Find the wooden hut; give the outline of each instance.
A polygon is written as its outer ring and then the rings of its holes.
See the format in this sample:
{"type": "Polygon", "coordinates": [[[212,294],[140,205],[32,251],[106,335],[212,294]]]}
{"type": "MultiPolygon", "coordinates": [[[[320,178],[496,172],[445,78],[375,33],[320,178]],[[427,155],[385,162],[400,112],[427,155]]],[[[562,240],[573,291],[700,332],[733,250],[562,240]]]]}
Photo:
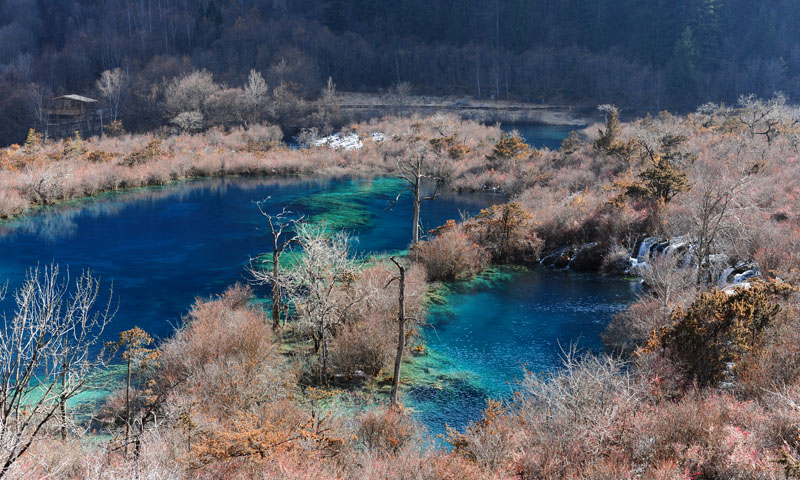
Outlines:
{"type": "Polygon", "coordinates": [[[55,137],[66,137],[74,135],[77,130],[84,138],[101,132],[101,111],[97,107],[99,103],[98,100],[74,94],[70,94],[52,98],[46,111],[48,118],[48,135],[55,137]]]}

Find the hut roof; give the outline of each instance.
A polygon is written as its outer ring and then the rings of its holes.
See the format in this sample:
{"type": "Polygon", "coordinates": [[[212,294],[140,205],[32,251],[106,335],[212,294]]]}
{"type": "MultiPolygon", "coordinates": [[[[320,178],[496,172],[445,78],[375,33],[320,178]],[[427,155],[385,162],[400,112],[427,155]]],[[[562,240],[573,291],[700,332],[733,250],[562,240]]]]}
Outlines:
{"type": "Polygon", "coordinates": [[[66,99],[86,103],[95,103],[99,101],[97,100],[79,95],[73,94],[64,95],[62,96],[56,97],[52,100],[66,99]]]}

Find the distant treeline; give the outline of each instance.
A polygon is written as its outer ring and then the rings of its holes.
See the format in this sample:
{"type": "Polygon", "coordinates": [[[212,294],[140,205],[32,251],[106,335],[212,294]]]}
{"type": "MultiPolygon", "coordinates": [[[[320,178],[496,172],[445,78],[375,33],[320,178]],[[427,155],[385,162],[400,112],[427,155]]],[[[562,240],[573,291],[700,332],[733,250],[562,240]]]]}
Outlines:
{"type": "Polygon", "coordinates": [[[0,144],[24,140],[44,96],[65,93],[98,95],[96,82],[104,71],[119,68],[126,74],[125,96],[119,114],[127,130],[148,130],[166,123],[162,97],[171,79],[193,70],[207,69],[218,83],[242,86],[252,68],[261,73],[270,87],[290,86],[299,98],[317,97],[330,76],[341,90],[379,91],[408,82],[416,93],[457,95],[580,104],[616,103],[629,108],[680,108],[708,100],[731,101],[744,92],[768,96],[779,90],[794,98],[800,89],[800,30],[800,3],[790,0],[644,0],[397,0],[389,2],[357,0],[0,0],[0,144]]]}

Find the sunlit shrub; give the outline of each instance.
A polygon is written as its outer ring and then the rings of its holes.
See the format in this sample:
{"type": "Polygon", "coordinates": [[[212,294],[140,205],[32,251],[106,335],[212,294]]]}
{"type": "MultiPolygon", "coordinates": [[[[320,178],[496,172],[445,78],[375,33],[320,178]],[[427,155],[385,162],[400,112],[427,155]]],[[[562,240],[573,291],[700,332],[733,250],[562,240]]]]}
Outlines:
{"type": "Polygon", "coordinates": [[[409,415],[394,409],[379,409],[363,413],[359,418],[355,436],[358,443],[368,450],[380,453],[394,454],[401,450],[416,438],[418,438],[419,428],[409,415]]]}
{"type": "Polygon", "coordinates": [[[464,231],[463,227],[450,220],[446,225],[437,229],[434,237],[420,243],[414,247],[413,254],[414,258],[425,266],[429,281],[450,281],[469,278],[478,273],[487,266],[489,259],[489,254],[483,247],[475,243],[464,231]]]}
{"type": "Polygon", "coordinates": [[[379,315],[373,315],[355,323],[346,325],[338,332],[331,345],[331,364],[334,371],[348,379],[359,371],[371,376],[376,376],[385,367],[390,366],[397,348],[396,328],[390,318],[379,315]]]}
{"type": "Polygon", "coordinates": [[[644,352],[660,348],[667,349],[686,370],[688,375],[704,385],[711,385],[724,379],[731,374],[731,367],[747,353],[761,348],[764,333],[781,309],[778,299],[792,292],[792,288],[785,284],[756,282],[749,288],[740,288],[731,294],[718,290],[701,293],[686,311],[679,307],[670,314],[671,325],[654,332],[644,352]]]}

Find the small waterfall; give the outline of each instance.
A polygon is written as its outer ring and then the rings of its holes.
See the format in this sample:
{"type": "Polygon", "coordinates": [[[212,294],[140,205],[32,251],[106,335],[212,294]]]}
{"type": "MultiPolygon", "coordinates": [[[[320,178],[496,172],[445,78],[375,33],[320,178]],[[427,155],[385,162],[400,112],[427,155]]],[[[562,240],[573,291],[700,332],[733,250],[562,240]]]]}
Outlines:
{"type": "Polygon", "coordinates": [[[723,287],[728,284],[728,276],[735,271],[735,267],[728,267],[724,270],[723,270],[718,279],[717,283],[719,287],[723,287]]]}
{"type": "Polygon", "coordinates": [[[756,269],[750,269],[734,276],[733,281],[734,284],[741,283],[753,277],[759,276],[760,272],[756,269]]]}
{"type": "Polygon", "coordinates": [[[664,255],[674,255],[683,251],[691,248],[691,245],[688,234],[683,236],[677,237],[671,239],[667,247],[664,251],[664,255]]]}
{"type": "Polygon", "coordinates": [[[552,251],[552,252],[547,255],[541,258],[539,263],[546,266],[554,266],[563,255],[570,250],[570,247],[562,247],[552,251]]]}
{"type": "Polygon", "coordinates": [[[577,248],[577,249],[570,258],[565,270],[571,269],[573,263],[585,250],[593,248],[599,244],[596,242],[589,242],[591,243],[584,244],[577,248]]]}
{"type": "Polygon", "coordinates": [[[662,241],[662,239],[658,237],[648,237],[643,240],[639,247],[636,257],[640,263],[644,262],[650,258],[650,254],[652,247],[662,241]]]}

